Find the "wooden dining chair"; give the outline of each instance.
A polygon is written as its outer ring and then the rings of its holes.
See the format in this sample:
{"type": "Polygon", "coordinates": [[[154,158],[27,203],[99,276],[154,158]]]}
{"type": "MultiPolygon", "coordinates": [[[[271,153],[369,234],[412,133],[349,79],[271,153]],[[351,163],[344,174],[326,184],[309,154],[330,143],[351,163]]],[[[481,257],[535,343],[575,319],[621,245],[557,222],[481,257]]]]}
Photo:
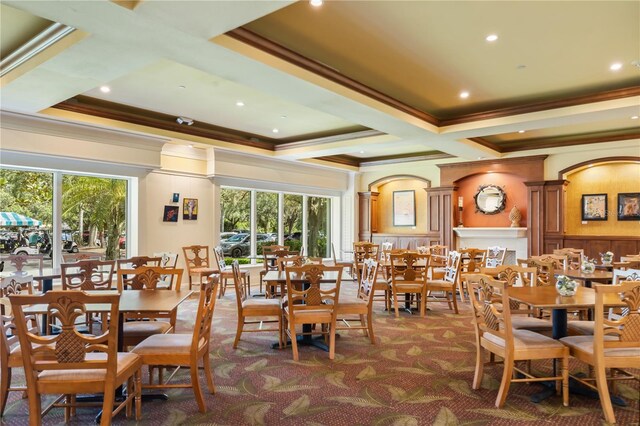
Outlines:
{"type": "Polygon", "coordinates": [[[202,362],[204,373],[210,394],[216,393],[211,367],[210,351],[211,325],[214,312],[219,283],[218,277],[214,276],[201,286],[198,306],[195,316],[195,322],[192,334],[157,334],[149,337],[137,345],[131,352],[141,357],[142,364],[152,367],[176,366],[175,370],[164,382],[161,375],[156,385],[151,378],[149,384],[143,385],[143,388],[159,389],[176,388],[193,388],[199,411],[203,413],[207,411],[199,380],[199,363],[202,362]],[[181,384],[169,383],[180,367],[188,367],[190,371],[190,379],[188,383],[181,384]]]}
{"type": "Polygon", "coordinates": [[[105,255],[98,253],[85,252],[83,253],[62,253],[62,259],[64,263],[73,263],[85,260],[96,260],[100,261],[105,260],[105,255]]]}
{"type": "MultiPolygon", "coordinates": [[[[374,258],[377,262],[380,258],[380,245],[376,244],[366,241],[360,242],[353,242],[354,262],[354,266],[358,265],[358,264],[362,265],[365,259],[374,258]]],[[[355,273],[359,282],[359,277],[360,271],[356,268],[355,273]]]]}
{"type": "Polygon", "coordinates": [[[511,383],[556,381],[562,394],[564,406],[568,406],[568,379],[569,351],[561,342],[533,331],[513,329],[511,319],[509,291],[510,286],[504,281],[495,280],[490,276],[482,274],[469,274],[465,279],[473,310],[477,350],[475,371],[472,388],[476,390],[480,389],[484,371],[484,350],[501,357],[504,361],[503,374],[495,405],[498,409],[504,406],[511,383]],[[515,365],[519,361],[549,360],[547,359],[561,359],[561,374],[544,377],[533,377],[528,362],[526,372],[515,365]],[[516,371],[521,376],[515,376],[516,371]]]}
{"type": "Polygon", "coordinates": [[[565,254],[560,255],[550,254],[545,254],[538,256],[530,256],[529,259],[531,260],[535,260],[548,263],[553,263],[554,269],[568,269],[569,265],[568,256],[565,254]]]}
{"type": "Polygon", "coordinates": [[[640,281],[623,281],[617,285],[595,285],[595,328],[593,336],[567,336],[559,340],[569,348],[571,356],[592,367],[593,375],[572,375],[571,377],[586,386],[598,392],[605,419],[609,424],[614,424],[616,420],[610,396],[609,383],[618,380],[639,380],[636,374],[624,371],[624,369],[640,369],[640,281]],[[623,301],[626,305],[625,314],[613,319],[608,319],[605,315],[605,297],[612,294],[617,295],[616,299],[623,301]],[[615,371],[615,374],[607,375],[607,370],[615,371]]]}
{"type": "Polygon", "coordinates": [[[283,344],[283,334],[282,303],[280,298],[264,299],[254,299],[249,297],[242,282],[241,273],[237,260],[233,260],[232,266],[233,279],[236,296],[236,300],[238,316],[236,336],[234,341],[233,348],[237,348],[240,339],[243,332],[278,332],[279,347],[282,348],[283,344]],[[278,323],[278,328],[262,328],[263,323],[274,323],[278,323]],[[245,326],[259,324],[258,328],[251,327],[247,329],[245,326]],[[275,317],[275,319],[265,320],[264,317],[275,317]],[[247,320],[252,317],[255,320],[247,320]]]}
{"type": "Polygon", "coordinates": [[[554,272],[557,268],[558,264],[554,259],[543,260],[539,259],[530,258],[526,259],[518,259],[518,264],[522,266],[531,267],[535,267],[537,271],[537,282],[534,286],[555,286],[556,282],[556,278],[554,272]]]}
{"type": "Polygon", "coordinates": [[[263,270],[259,274],[259,284],[260,288],[259,292],[262,293],[263,291],[263,280],[265,275],[270,271],[277,271],[278,269],[276,262],[276,258],[275,252],[282,251],[289,251],[290,247],[282,245],[266,245],[262,246],[263,264],[263,270]]]}
{"type": "Polygon", "coordinates": [[[116,262],[117,269],[134,269],[143,266],[160,266],[162,259],[161,257],[157,256],[152,257],[148,256],[136,256],[129,258],[117,259],[116,262]]]}
{"type": "MultiPolygon", "coordinates": [[[[11,254],[2,257],[4,263],[6,261],[4,272],[8,273],[17,274],[43,275],[44,265],[44,254],[29,255],[23,254],[11,254]]],[[[40,290],[40,282],[35,280],[33,286],[36,290],[40,290]]]]}
{"type": "Polygon", "coordinates": [[[376,344],[373,327],[373,304],[375,291],[374,286],[377,279],[378,271],[378,262],[373,259],[366,259],[363,266],[357,296],[354,298],[348,298],[342,297],[337,306],[337,315],[336,330],[352,330],[363,329],[365,336],[369,338],[372,344],[376,344]],[[353,325],[352,321],[359,321],[360,325],[353,325]],[[359,317],[356,319],[352,318],[355,314],[359,317]]]}
{"type": "Polygon", "coordinates": [[[66,420],[80,403],[76,402],[76,394],[103,394],[102,412],[100,424],[104,426],[110,425],[113,417],[125,408],[127,417],[131,416],[135,398],[136,421],[141,419],[141,357],[132,353],[117,353],[118,321],[110,321],[104,333],[97,336],[80,334],[77,329],[76,319],[88,313],[86,306],[100,304],[108,307],[111,318],[118,318],[120,294],[88,294],[82,291],[50,291],[39,295],[18,295],[10,296],[17,331],[23,356],[29,406],[30,425],[40,425],[42,420],[41,395],[52,394],[64,396],[64,403],[59,397],[53,405],[65,408],[66,420]],[[42,304],[49,306],[47,314],[62,324],[60,335],[41,337],[29,331],[23,306],[42,304]],[[122,385],[126,385],[127,391],[122,401],[115,402],[115,390],[122,385]]]}
{"type": "MultiPolygon", "coordinates": [[[[373,301],[384,301],[385,310],[390,312],[391,308],[391,303],[392,293],[390,279],[387,272],[390,268],[390,262],[384,264],[389,266],[383,266],[378,263],[377,275],[376,276],[373,285],[373,301]]],[[[354,266],[357,271],[362,271],[364,267],[364,263],[369,260],[377,260],[373,258],[366,259],[362,262],[358,262],[358,258],[354,258],[354,266]]],[[[360,282],[361,278],[359,273],[354,278],[360,282]]]]}
{"type": "MultiPolygon", "coordinates": [[[[8,297],[15,294],[32,294],[33,290],[32,281],[32,275],[22,274],[20,275],[11,275],[0,280],[0,392],[0,418],[4,416],[4,410],[6,406],[8,395],[10,391],[26,391],[26,387],[11,387],[13,368],[23,368],[23,361],[11,307],[8,297]]],[[[38,334],[38,328],[35,316],[28,316],[26,319],[28,323],[27,327],[31,333],[38,334]]]]}
{"type": "Polygon", "coordinates": [[[446,245],[439,245],[431,245],[428,247],[430,256],[430,279],[444,279],[445,269],[447,265],[449,249],[446,245]]]}
{"type": "Polygon", "coordinates": [[[565,256],[567,257],[567,268],[573,270],[579,270],[585,257],[583,249],[570,248],[554,249],[553,252],[554,255],[565,256]]]}
{"type": "MultiPolygon", "coordinates": [[[[225,259],[222,247],[218,246],[214,248],[214,256],[217,269],[220,275],[219,298],[225,295],[229,280],[230,278],[233,283],[234,276],[230,265],[227,265],[225,259]]],[[[240,271],[240,275],[247,294],[251,296],[250,279],[250,275],[249,271],[240,271]]]]}
{"type": "MultiPolygon", "coordinates": [[[[519,286],[535,286],[537,282],[537,269],[534,267],[523,267],[516,265],[504,265],[493,268],[481,268],[480,273],[490,276],[504,282],[510,287],[519,286]]],[[[513,329],[524,329],[546,334],[551,332],[552,328],[552,322],[546,319],[538,318],[538,312],[527,305],[511,299],[510,302],[511,321],[513,329]]]]}
{"type": "Polygon", "coordinates": [[[430,255],[410,252],[404,252],[406,253],[390,254],[390,259],[391,267],[390,274],[392,295],[395,313],[395,317],[399,319],[398,294],[405,294],[406,301],[410,303],[415,302],[419,309],[420,317],[424,318],[426,314],[427,292],[427,285],[429,262],[430,255]],[[415,294],[415,298],[410,297],[415,294]]]}
{"type": "Polygon", "coordinates": [[[339,267],[322,265],[305,265],[300,267],[289,267],[285,269],[287,284],[287,304],[284,308],[285,331],[291,342],[294,360],[299,361],[297,339],[298,334],[322,334],[329,343],[329,359],[333,360],[335,355],[335,340],[337,311],[336,307],[339,303],[340,287],[343,268],[339,267]],[[305,324],[322,324],[321,331],[308,330],[298,333],[296,327],[305,324]],[[337,277],[335,282],[321,285],[320,282],[325,273],[331,271],[336,272],[337,277]],[[302,289],[292,282],[292,276],[302,276],[307,284],[302,289]]]}
{"type": "Polygon", "coordinates": [[[202,285],[210,275],[217,272],[217,269],[211,267],[209,253],[209,247],[202,245],[191,245],[193,246],[182,247],[185,260],[185,264],[187,268],[187,272],[189,283],[189,290],[191,290],[193,285],[192,278],[194,275],[198,277],[200,286],[202,285]]]}
{"type": "Polygon", "coordinates": [[[497,267],[503,265],[505,260],[507,250],[505,247],[497,246],[491,246],[487,248],[484,258],[484,267],[489,268],[497,267]]]}
{"type": "Polygon", "coordinates": [[[353,262],[344,260],[340,260],[336,255],[336,252],[335,247],[333,243],[331,243],[332,257],[334,267],[335,266],[339,266],[343,268],[348,268],[351,273],[353,270],[353,262]]]}
{"type": "Polygon", "coordinates": [[[111,290],[115,265],[115,261],[111,260],[107,261],[95,260],[82,260],[75,263],[66,263],[60,265],[61,271],[62,290],[111,290]]]}
{"type": "Polygon", "coordinates": [[[444,277],[441,279],[427,279],[426,287],[428,294],[432,292],[443,292],[446,300],[439,299],[431,294],[433,302],[447,302],[450,310],[452,308],[457,315],[458,311],[456,292],[456,288],[460,271],[461,258],[461,254],[455,251],[449,251],[448,256],[447,265],[445,268],[444,277]]]}
{"type": "MultiPolygon", "coordinates": [[[[176,269],[179,255],[178,253],[168,252],[155,252],[152,257],[160,257],[160,266],[164,268],[171,269],[176,269]]],[[[162,276],[162,282],[166,283],[167,287],[173,287],[174,283],[173,282],[174,275],[162,276]]]]}
{"type": "MultiPolygon", "coordinates": [[[[183,270],[163,268],[159,266],[141,266],[134,269],[118,269],[117,274],[117,288],[119,292],[130,290],[163,291],[179,291],[183,270]],[[165,287],[166,276],[172,277],[167,281],[176,282],[175,289],[171,287],[165,287]]],[[[123,344],[125,348],[136,345],[150,336],[175,332],[177,317],[177,308],[169,312],[139,313],[127,313],[123,325],[123,344]]]]}

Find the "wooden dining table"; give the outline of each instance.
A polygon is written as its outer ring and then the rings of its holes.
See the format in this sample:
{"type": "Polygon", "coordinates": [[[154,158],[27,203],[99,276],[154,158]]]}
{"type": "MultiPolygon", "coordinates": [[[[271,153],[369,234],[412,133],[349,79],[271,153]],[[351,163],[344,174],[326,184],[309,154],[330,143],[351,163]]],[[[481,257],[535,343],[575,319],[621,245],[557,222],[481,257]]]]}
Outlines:
{"type": "Polygon", "coordinates": [[[554,274],[556,277],[560,275],[564,275],[572,279],[576,280],[580,280],[584,282],[585,287],[591,288],[593,282],[602,283],[606,284],[611,282],[613,278],[613,272],[608,270],[600,270],[596,269],[593,273],[586,273],[578,269],[574,270],[570,269],[555,269],[554,274]]]}
{"type": "MultiPolygon", "coordinates": [[[[325,343],[323,337],[315,338],[310,334],[312,331],[312,324],[303,324],[303,335],[297,337],[297,341],[298,345],[307,346],[314,346],[328,352],[329,348],[325,343]]],[[[267,282],[277,283],[284,290],[287,285],[287,279],[286,272],[282,271],[268,271],[262,279],[267,282]]],[[[335,283],[338,277],[338,272],[334,271],[325,271],[319,281],[320,284],[331,284],[335,283]]],[[[302,274],[291,274],[290,279],[293,284],[302,288],[309,283],[302,274]]],[[[343,271],[341,277],[341,281],[352,280],[351,275],[343,271]]],[[[275,349],[279,347],[279,343],[275,343],[271,346],[275,349]]],[[[339,338],[338,333],[335,338],[339,338]]]]}

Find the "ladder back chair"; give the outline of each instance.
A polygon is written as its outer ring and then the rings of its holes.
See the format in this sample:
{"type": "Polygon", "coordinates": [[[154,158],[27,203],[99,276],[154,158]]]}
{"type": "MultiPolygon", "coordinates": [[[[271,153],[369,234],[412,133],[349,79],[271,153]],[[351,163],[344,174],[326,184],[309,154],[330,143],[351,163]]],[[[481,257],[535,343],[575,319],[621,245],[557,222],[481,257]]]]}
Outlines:
{"type": "Polygon", "coordinates": [[[473,311],[476,336],[476,365],[472,388],[476,390],[480,389],[484,371],[484,354],[485,350],[504,359],[503,374],[495,405],[498,409],[503,407],[512,382],[530,382],[557,381],[557,391],[562,393],[564,407],[568,405],[568,375],[569,351],[561,342],[529,330],[517,330],[512,327],[509,293],[510,286],[504,281],[495,280],[490,276],[482,274],[470,274],[465,278],[473,311]],[[548,377],[535,377],[530,373],[527,362],[527,372],[516,366],[517,361],[549,360],[559,359],[562,361],[561,374],[548,377]],[[521,374],[525,378],[516,378],[516,372],[521,374]]]}
{"type": "Polygon", "coordinates": [[[96,336],[80,334],[76,328],[76,319],[88,313],[87,305],[104,304],[108,307],[111,318],[118,318],[120,294],[88,294],[82,291],[51,291],[40,295],[15,295],[10,297],[23,356],[29,406],[30,425],[40,425],[42,420],[41,395],[49,394],[64,395],[64,402],[53,405],[65,407],[65,418],[68,419],[77,406],[75,394],[103,393],[101,425],[106,426],[111,424],[113,416],[117,414],[124,408],[128,418],[132,413],[135,398],[136,419],[140,420],[141,410],[141,360],[138,355],[131,353],[117,353],[118,321],[111,321],[103,334],[96,336]],[[62,324],[61,333],[54,336],[41,337],[31,332],[28,328],[23,307],[37,304],[47,305],[47,314],[62,324]],[[115,395],[116,387],[124,384],[127,388],[126,398],[116,406],[115,395]]]}
{"type": "MultiPolygon", "coordinates": [[[[340,267],[320,265],[306,265],[299,267],[289,267],[285,269],[287,285],[287,304],[284,308],[285,329],[286,335],[290,338],[293,351],[293,360],[299,361],[298,347],[296,338],[298,334],[296,327],[300,325],[323,324],[320,332],[329,342],[329,359],[333,360],[335,355],[335,341],[337,310],[339,300],[341,280],[343,269],[340,267]],[[320,285],[324,274],[332,271],[336,273],[336,282],[320,285]],[[305,284],[300,288],[291,279],[296,276],[304,278],[305,284]]],[[[315,334],[312,329],[304,330],[299,334],[306,335],[315,334]]]]}
{"type": "Polygon", "coordinates": [[[456,293],[456,288],[460,272],[461,258],[461,254],[455,251],[449,251],[447,258],[447,265],[445,268],[443,279],[428,279],[427,281],[426,288],[428,292],[428,297],[431,292],[443,291],[446,300],[442,300],[432,296],[432,300],[436,302],[444,302],[448,303],[449,309],[453,309],[457,315],[458,311],[456,293]]]}
{"type": "Polygon", "coordinates": [[[279,251],[289,251],[290,246],[278,245],[266,245],[262,247],[263,265],[263,269],[259,275],[259,284],[260,288],[259,292],[262,293],[263,291],[263,279],[267,272],[272,271],[277,271],[278,269],[276,262],[277,257],[275,253],[279,251]]]}
{"type": "Polygon", "coordinates": [[[571,376],[582,384],[598,392],[605,419],[610,424],[615,423],[615,415],[611,401],[609,387],[609,382],[617,380],[640,380],[636,375],[623,369],[640,369],[640,281],[623,281],[616,285],[595,285],[595,330],[593,336],[570,336],[559,339],[570,349],[570,355],[592,367],[593,376],[571,376]],[[605,316],[606,298],[611,296],[625,303],[624,314],[614,319],[609,319],[605,316]],[[611,371],[612,375],[607,375],[607,370],[611,371]]]}
{"type": "Polygon", "coordinates": [[[217,272],[217,270],[211,267],[209,253],[209,246],[199,245],[191,245],[193,246],[182,247],[183,251],[189,284],[189,290],[191,290],[193,283],[192,278],[194,275],[198,277],[200,286],[206,281],[206,278],[212,274],[217,272]]]}
{"type": "Polygon", "coordinates": [[[279,347],[282,348],[283,344],[283,331],[282,308],[282,303],[280,298],[264,299],[254,299],[249,297],[242,282],[240,269],[237,261],[235,259],[232,264],[233,281],[235,289],[238,314],[237,328],[236,335],[233,346],[234,350],[237,347],[243,332],[278,332],[279,347]],[[276,322],[279,328],[262,328],[263,323],[273,323],[276,322]],[[253,328],[245,329],[245,325],[253,325],[259,323],[259,328],[253,328]],[[275,317],[275,319],[268,320],[264,320],[265,317],[275,317]],[[248,318],[261,318],[258,320],[248,320],[248,318]]]}
{"type": "Polygon", "coordinates": [[[376,344],[373,328],[373,305],[375,289],[375,285],[378,273],[378,263],[373,259],[366,259],[364,262],[356,298],[348,298],[342,297],[337,306],[337,315],[336,330],[349,329],[347,330],[363,329],[365,336],[369,338],[372,344],[376,344]],[[350,324],[353,321],[360,321],[360,326],[350,324]],[[348,316],[358,315],[359,319],[354,319],[348,316]]]}
{"type": "MultiPolygon", "coordinates": [[[[234,277],[233,272],[230,266],[226,264],[226,262],[222,247],[218,246],[214,248],[214,256],[219,273],[221,282],[219,288],[220,288],[218,297],[222,297],[225,294],[229,279],[233,281],[234,277]]],[[[250,273],[247,271],[240,271],[240,275],[244,286],[248,295],[251,295],[250,280],[250,273]]]]}
{"type": "MultiPolygon", "coordinates": [[[[135,269],[121,269],[117,271],[117,288],[119,292],[131,290],[160,291],[179,291],[183,272],[183,269],[169,269],[158,266],[141,266],[135,269]],[[170,277],[169,282],[177,282],[176,287],[166,287],[163,279],[166,275],[170,277]]],[[[145,313],[127,313],[123,325],[123,347],[134,346],[150,336],[175,332],[177,317],[177,308],[169,312],[145,313]]]]}
{"type": "Polygon", "coordinates": [[[198,374],[200,361],[202,363],[208,388],[211,394],[215,394],[215,387],[211,368],[210,351],[211,327],[219,284],[217,277],[212,277],[209,281],[201,286],[194,327],[192,334],[157,334],[149,337],[137,345],[131,352],[140,356],[142,364],[153,367],[177,366],[175,370],[164,382],[160,376],[157,385],[152,380],[142,388],[162,389],[173,388],[193,388],[199,411],[203,413],[207,410],[200,384],[198,374]],[[176,384],[168,383],[173,377],[180,367],[188,367],[190,371],[190,382],[185,384],[176,384]]]}
{"type": "Polygon", "coordinates": [[[424,318],[426,314],[427,290],[427,285],[429,262],[430,255],[410,252],[404,252],[406,253],[390,254],[391,270],[390,269],[391,287],[395,313],[395,317],[399,318],[398,297],[399,293],[405,294],[406,301],[410,303],[415,301],[419,309],[420,317],[424,318]],[[410,299],[411,295],[415,295],[415,299],[410,299]]]}

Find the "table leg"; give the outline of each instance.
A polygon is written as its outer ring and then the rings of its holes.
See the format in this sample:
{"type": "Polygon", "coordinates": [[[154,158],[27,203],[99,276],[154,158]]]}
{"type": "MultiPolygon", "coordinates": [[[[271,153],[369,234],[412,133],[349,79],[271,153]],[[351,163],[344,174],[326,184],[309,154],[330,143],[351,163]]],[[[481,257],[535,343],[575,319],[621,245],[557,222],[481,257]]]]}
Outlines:
{"type": "Polygon", "coordinates": [[[563,337],[567,337],[567,313],[566,309],[552,309],[552,337],[557,340],[563,337]]]}
{"type": "MultiPolygon", "coordinates": [[[[51,278],[46,278],[48,279],[43,279],[42,284],[42,292],[43,294],[53,289],[53,279],[51,278]]],[[[43,314],[42,317],[41,331],[42,335],[48,335],[48,326],[47,328],[48,316],[45,314],[43,314]]]]}

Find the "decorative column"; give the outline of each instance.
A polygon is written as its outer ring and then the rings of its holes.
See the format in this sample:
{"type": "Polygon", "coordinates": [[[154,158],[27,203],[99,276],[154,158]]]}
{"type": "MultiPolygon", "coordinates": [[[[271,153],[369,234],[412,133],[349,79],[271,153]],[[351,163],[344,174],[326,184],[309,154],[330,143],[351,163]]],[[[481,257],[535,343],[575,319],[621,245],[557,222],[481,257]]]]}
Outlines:
{"type": "Polygon", "coordinates": [[[378,192],[368,191],[370,192],[358,192],[359,198],[359,234],[358,232],[359,241],[370,241],[373,233],[378,232],[378,192]]]}

